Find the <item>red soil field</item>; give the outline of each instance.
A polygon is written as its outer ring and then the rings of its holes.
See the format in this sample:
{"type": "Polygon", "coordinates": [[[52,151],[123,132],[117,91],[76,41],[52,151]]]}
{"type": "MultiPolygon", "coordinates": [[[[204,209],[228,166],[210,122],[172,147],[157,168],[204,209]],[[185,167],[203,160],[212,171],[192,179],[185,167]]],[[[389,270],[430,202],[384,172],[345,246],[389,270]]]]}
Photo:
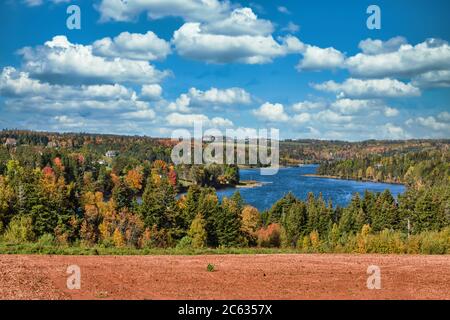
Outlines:
{"type": "Polygon", "coordinates": [[[13,256],[0,255],[0,299],[192,299],[299,299],[450,299],[450,256],[342,255],[327,254],[325,255],[241,255],[185,256],[42,256],[19,255],[13,256]],[[381,290],[371,290],[367,289],[367,267],[375,264],[381,268],[381,290]],[[78,265],[81,270],[81,290],[68,290],[66,283],[69,276],[66,272],[69,265],[78,265]],[[214,264],[216,270],[212,273],[207,271],[207,264],[214,264]]]}

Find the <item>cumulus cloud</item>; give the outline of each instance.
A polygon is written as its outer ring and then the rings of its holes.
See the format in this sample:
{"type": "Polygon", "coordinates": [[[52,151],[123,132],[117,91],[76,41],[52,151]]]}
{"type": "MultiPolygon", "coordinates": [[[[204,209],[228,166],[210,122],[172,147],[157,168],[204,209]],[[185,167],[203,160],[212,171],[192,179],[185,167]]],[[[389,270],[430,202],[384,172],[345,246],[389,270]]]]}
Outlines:
{"type": "Polygon", "coordinates": [[[209,104],[231,105],[234,104],[249,104],[251,101],[251,97],[249,93],[243,89],[234,87],[234,88],[222,89],[212,88],[206,91],[202,91],[192,87],[189,91],[189,96],[197,102],[209,104]]]}
{"type": "Polygon", "coordinates": [[[66,36],[56,36],[50,41],[46,42],[43,46],[39,46],[35,48],[28,47],[24,48],[19,51],[23,58],[23,69],[28,72],[34,77],[45,80],[49,82],[70,82],[111,83],[120,83],[124,82],[135,83],[158,83],[165,77],[169,75],[169,71],[160,71],[145,61],[132,60],[121,58],[107,58],[94,55],[91,45],[83,45],[70,43],[66,36]]]}
{"type": "Polygon", "coordinates": [[[348,70],[353,77],[379,79],[393,78],[412,79],[412,84],[418,87],[450,87],[450,47],[447,41],[432,38],[416,45],[408,44],[404,37],[395,37],[386,41],[369,39],[363,40],[358,44],[362,52],[350,57],[346,58],[344,54],[333,48],[321,48],[305,44],[305,49],[302,53],[304,57],[297,66],[298,71],[307,70],[321,70],[342,68],[348,70]]]}
{"type": "Polygon", "coordinates": [[[377,110],[381,108],[384,109],[386,108],[385,104],[381,101],[377,100],[369,100],[347,99],[341,99],[336,101],[331,104],[331,108],[343,114],[354,114],[362,112],[367,112],[377,110]]]}
{"type": "Polygon", "coordinates": [[[226,19],[215,21],[211,21],[203,26],[203,31],[206,33],[221,35],[235,36],[242,35],[258,36],[259,35],[270,35],[274,30],[274,26],[269,20],[258,19],[257,15],[253,12],[251,8],[237,8],[226,19]]]}
{"type": "Polygon", "coordinates": [[[111,0],[102,0],[97,7],[101,16],[101,21],[133,21],[140,15],[145,12],[150,19],[157,19],[165,17],[180,17],[187,21],[216,21],[223,18],[231,9],[228,1],[210,0],[146,0],[133,1],[111,0]]]}
{"type": "Polygon", "coordinates": [[[384,98],[411,97],[420,96],[421,92],[419,89],[410,84],[406,84],[398,80],[386,78],[384,79],[374,79],[366,80],[350,78],[342,83],[338,83],[334,81],[330,81],[319,84],[313,84],[313,87],[317,90],[336,93],[341,98],[345,97],[354,98],[384,98]]]}
{"type": "Polygon", "coordinates": [[[203,114],[191,114],[171,113],[166,117],[166,121],[168,126],[177,127],[181,127],[185,128],[189,127],[193,127],[195,123],[202,123],[203,126],[208,127],[216,128],[217,127],[223,128],[224,127],[233,127],[233,121],[220,117],[215,117],[211,119],[207,116],[203,114]]]}
{"type": "Polygon", "coordinates": [[[289,120],[289,116],[285,113],[283,105],[278,103],[274,104],[272,104],[268,102],[266,102],[257,109],[253,110],[252,113],[257,117],[262,120],[273,122],[285,122],[289,120]]]}
{"type": "Polygon", "coordinates": [[[143,85],[141,89],[141,93],[140,97],[143,99],[148,100],[160,100],[162,95],[163,90],[161,86],[158,84],[153,84],[149,85],[143,85]]]}
{"type": "Polygon", "coordinates": [[[441,70],[437,71],[432,71],[425,73],[413,78],[412,84],[422,88],[439,87],[443,88],[450,87],[450,70],[441,70]]]}
{"type": "Polygon", "coordinates": [[[250,35],[246,34],[234,36],[219,34],[208,33],[205,28],[201,23],[186,23],[179,29],[175,33],[172,41],[178,54],[186,58],[203,61],[211,63],[229,63],[262,64],[272,62],[274,58],[287,55],[288,53],[298,52],[301,45],[300,41],[293,36],[289,36],[281,39],[281,43],[275,41],[271,35],[250,35]]]}
{"type": "Polygon", "coordinates": [[[364,53],[360,53],[346,60],[346,66],[353,75],[361,77],[413,77],[425,73],[433,71],[450,69],[450,47],[447,42],[437,39],[430,39],[418,44],[414,46],[395,39],[391,39],[386,43],[380,43],[372,40],[367,40],[362,46],[364,53]],[[378,45],[373,44],[378,43],[378,45]]]}
{"type": "Polygon", "coordinates": [[[397,125],[391,123],[387,123],[387,124],[380,126],[380,133],[382,138],[389,139],[407,139],[411,138],[410,134],[409,134],[401,127],[397,125]]]}
{"type": "Polygon", "coordinates": [[[333,69],[342,68],[345,59],[345,55],[339,51],[331,47],[329,48],[320,48],[315,46],[307,45],[306,50],[302,52],[303,58],[297,66],[297,71],[308,70],[312,70],[333,69]]]}
{"type": "Polygon", "coordinates": [[[359,47],[364,54],[370,55],[374,55],[393,52],[399,50],[401,46],[407,44],[407,40],[403,37],[398,36],[390,39],[387,41],[382,41],[377,39],[373,41],[371,38],[364,40],[359,43],[359,47]]]}
{"type": "Polygon", "coordinates": [[[292,107],[293,111],[298,112],[313,111],[323,109],[326,107],[326,103],[322,102],[303,101],[293,104],[292,107]]]}
{"type": "Polygon", "coordinates": [[[450,116],[447,112],[443,112],[436,117],[434,116],[422,117],[418,117],[414,119],[410,119],[405,123],[410,126],[417,125],[424,127],[430,130],[437,131],[448,134],[450,131],[450,116]]]}
{"type": "Polygon", "coordinates": [[[88,99],[100,100],[123,99],[133,99],[135,95],[134,91],[118,84],[111,85],[107,84],[101,85],[84,85],[78,86],[56,85],[51,85],[31,78],[27,72],[21,72],[12,67],[5,67],[0,75],[0,93],[2,96],[9,97],[23,98],[28,97],[37,97],[49,99],[73,100],[88,99]]]}
{"type": "Polygon", "coordinates": [[[124,32],[112,39],[108,37],[95,41],[92,46],[94,55],[108,57],[116,57],[135,60],[164,60],[171,52],[170,44],[164,40],[159,38],[156,34],[149,30],[146,34],[124,32]]]}
{"type": "Polygon", "coordinates": [[[180,95],[175,101],[170,103],[168,107],[169,111],[176,111],[184,113],[192,112],[193,108],[219,107],[222,106],[245,105],[252,103],[251,95],[246,91],[244,89],[235,87],[236,88],[219,89],[214,87],[206,91],[203,91],[192,87],[188,92],[180,95]]]}

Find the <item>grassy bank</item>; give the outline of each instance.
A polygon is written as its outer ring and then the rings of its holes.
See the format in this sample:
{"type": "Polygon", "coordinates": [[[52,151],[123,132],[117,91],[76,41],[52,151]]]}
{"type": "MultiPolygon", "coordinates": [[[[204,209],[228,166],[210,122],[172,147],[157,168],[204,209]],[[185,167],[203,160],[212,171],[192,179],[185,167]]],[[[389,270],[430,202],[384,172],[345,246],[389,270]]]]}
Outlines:
{"type": "Polygon", "coordinates": [[[90,246],[81,244],[73,245],[59,245],[54,242],[40,241],[32,243],[14,243],[0,242],[0,254],[27,254],[50,255],[218,255],[231,254],[235,255],[248,254],[297,254],[301,253],[340,254],[397,254],[450,255],[450,227],[439,232],[426,232],[408,237],[403,234],[387,230],[377,234],[368,234],[364,230],[360,233],[336,240],[322,241],[314,233],[298,240],[296,248],[285,246],[274,248],[251,247],[243,248],[207,248],[197,249],[190,247],[156,248],[108,247],[100,245],[90,246]]]}
{"type": "Polygon", "coordinates": [[[299,251],[294,249],[248,248],[233,248],[213,249],[209,248],[201,249],[186,248],[182,249],[174,248],[156,249],[143,248],[145,249],[127,248],[107,248],[100,246],[87,247],[79,246],[67,246],[45,245],[40,245],[37,243],[15,244],[3,244],[0,244],[0,254],[26,254],[49,255],[218,255],[231,254],[235,255],[246,254],[288,254],[299,253],[299,251]]]}

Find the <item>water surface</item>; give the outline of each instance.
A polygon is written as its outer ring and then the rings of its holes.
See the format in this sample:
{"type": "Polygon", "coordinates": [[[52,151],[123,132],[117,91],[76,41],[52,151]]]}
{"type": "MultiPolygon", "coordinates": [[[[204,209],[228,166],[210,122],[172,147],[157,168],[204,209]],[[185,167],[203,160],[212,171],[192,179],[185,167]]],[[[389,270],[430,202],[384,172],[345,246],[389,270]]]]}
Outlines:
{"type": "MultiPolygon", "coordinates": [[[[406,190],[405,186],[401,185],[369,182],[365,182],[304,176],[307,174],[315,174],[318,168],[317,164],[299,167],[289,168],[281,168],[277,175],[271,176],[260,176],[260,170],[254,169],[246,169],[240,170],[240,176],[241,180],[252,180],[264,183],[262,187],[248,188],[241,188],[239,190],[245,202],[257,208],[261,211],[268,209],[277,201],[289,192],[291,192],[300,199],[305,200],[309,192],[313,192],[317,197],[321,192],[325,200],[331,199],[334,205],[347,206],[356,192],[362,194],[367,190],[373,192],[382,192],[388,188],[395,198],[406,190]]],[[[230,197],[237,189],[229,189],[219,190],[217,193],[220,199],[224,197],[230,197]]]]}

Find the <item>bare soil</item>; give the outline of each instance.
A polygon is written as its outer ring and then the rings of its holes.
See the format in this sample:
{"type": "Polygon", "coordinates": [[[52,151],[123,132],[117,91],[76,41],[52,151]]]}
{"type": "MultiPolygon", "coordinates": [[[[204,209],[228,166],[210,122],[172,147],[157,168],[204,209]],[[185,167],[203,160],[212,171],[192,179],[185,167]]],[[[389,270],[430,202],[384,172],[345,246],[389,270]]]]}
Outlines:
{"type": "Polygon", "coordinates": [[[328,255],[255,255],[167,256],[60,256],[0,255],[0,299],[189,299],[299,299],[443,299],[450,300],[450,256],[340,255],[326,254],[328,255]],[[371,290],[367,289],[367,268],[371,265],[379,266],[381,270],[381,290],[371,290]],[[66,283],[69,276],[66,272],[69,265],[78,265],[81,269],[81,290],[69,290],[66,283]],[[215,272],[207,272],[207,264],[215,265],[215,272]]]}

